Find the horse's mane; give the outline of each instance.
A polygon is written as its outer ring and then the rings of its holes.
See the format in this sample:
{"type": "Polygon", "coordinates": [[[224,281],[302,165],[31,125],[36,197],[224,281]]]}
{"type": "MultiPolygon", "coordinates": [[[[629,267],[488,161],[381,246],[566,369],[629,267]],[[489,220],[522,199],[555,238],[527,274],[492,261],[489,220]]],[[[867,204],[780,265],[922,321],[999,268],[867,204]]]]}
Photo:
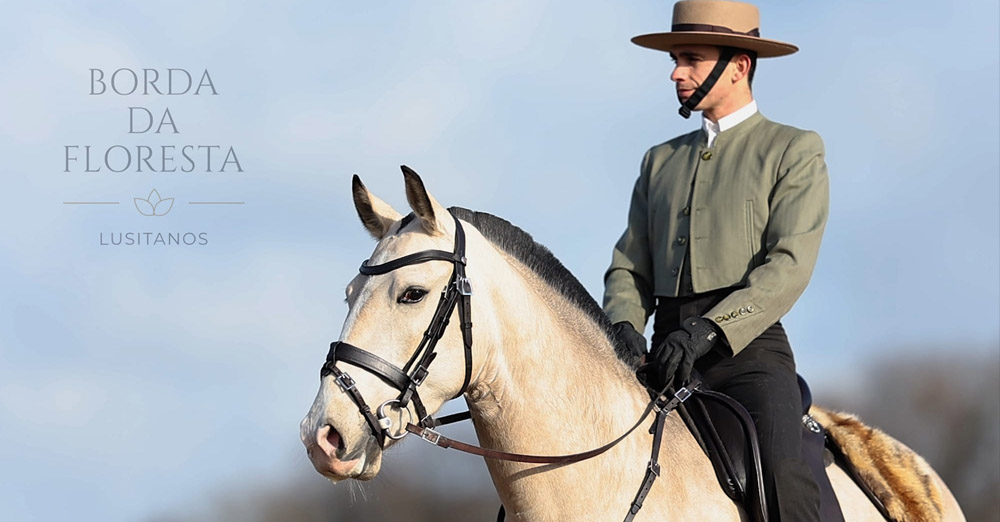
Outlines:
{"type": "Polygon", "coordinates": [[[580,282],[551,252],[547,247],[535,241],[531,235],[504,219],[491,214],[458,207],[452,207],[448,210],[456,217],[471,224],[489,241],[504,252],[518,260],[537,274],[544,281],[575,305],[596,323],[613,343],[616,355],[627,364],[634,365],[623,342],[612,331],[612,326],[608,317],[580,282]]]}

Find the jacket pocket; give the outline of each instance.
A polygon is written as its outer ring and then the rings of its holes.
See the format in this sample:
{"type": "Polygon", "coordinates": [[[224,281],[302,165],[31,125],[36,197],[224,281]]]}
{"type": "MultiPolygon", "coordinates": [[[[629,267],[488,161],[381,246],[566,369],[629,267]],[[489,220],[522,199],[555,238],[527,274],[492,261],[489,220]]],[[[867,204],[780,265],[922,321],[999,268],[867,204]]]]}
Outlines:
{"type": "Polygon", "coordinates": [[[748,251],[748,259],[755,267],[757,264],[757,259],[758,247],[756,239],[756,232],[754,224],[754,217],[753,200],[746,200],[745,205],[745,218],[746,240],[748,251]]]}

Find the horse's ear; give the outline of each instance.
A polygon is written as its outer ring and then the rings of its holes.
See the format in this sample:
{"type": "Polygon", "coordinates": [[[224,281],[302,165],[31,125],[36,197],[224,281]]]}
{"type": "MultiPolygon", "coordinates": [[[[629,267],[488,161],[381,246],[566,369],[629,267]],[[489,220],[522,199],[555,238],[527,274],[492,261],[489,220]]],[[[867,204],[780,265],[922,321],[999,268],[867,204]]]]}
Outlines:
{"type": "Polygon", "coordinates": [[[400,214],[389,205],[369,192],[358,176],[354,174],[352,182],[352,192],[356,210],[366,230],[377,240],[381,240],[386,234],[393,223],[401,218],[400,214]]]}
{"type": "Polygon", "coordinates": [[[418,217],[423,228],[428,234],[445,234],[447,229],[441,219],[449,215],[446,209],[437,202],[427,191],[419,175],[404,164],[401,168],[404,176],[407,200],[414,213],[418,217]]]}

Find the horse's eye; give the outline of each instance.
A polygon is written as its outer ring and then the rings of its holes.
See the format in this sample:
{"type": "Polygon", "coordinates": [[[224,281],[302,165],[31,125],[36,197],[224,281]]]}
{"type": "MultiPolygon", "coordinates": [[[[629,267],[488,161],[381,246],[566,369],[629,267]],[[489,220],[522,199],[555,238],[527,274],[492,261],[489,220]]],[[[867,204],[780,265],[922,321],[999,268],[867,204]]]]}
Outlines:
{"type": "Polygon", "coordinates": [[[427,290],[415,287],[409,287],[398,299],[398,303],[411,304],[419,302],[428,294],[427,290]]]}

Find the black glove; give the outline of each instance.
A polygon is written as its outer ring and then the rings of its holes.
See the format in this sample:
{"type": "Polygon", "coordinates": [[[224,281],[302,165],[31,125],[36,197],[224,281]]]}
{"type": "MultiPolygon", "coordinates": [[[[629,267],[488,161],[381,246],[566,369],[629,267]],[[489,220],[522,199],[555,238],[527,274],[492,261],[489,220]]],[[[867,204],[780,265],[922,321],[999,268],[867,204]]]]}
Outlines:
{"type": "Polygon", "coordinates": [[[641,357],[647,354],[647,347],[645,337],[635,329],[629,321],[624,321],[613,324],[612,330],[619,340],[627,347],[629,352],[636,357],[641,357]]]}
{"type": "Polygon", "coordinates": [[[682,329],[672,332],[654,351],[652,356],[654,364],[658,365],[658,373],[664,386],[673,377],[673,386],[677,388],[687,383],[696,360],[709,352],[713,347],[719,338],[717,327],[713,322],[702,317],[691,317],[681,322],[682,329]]]}

